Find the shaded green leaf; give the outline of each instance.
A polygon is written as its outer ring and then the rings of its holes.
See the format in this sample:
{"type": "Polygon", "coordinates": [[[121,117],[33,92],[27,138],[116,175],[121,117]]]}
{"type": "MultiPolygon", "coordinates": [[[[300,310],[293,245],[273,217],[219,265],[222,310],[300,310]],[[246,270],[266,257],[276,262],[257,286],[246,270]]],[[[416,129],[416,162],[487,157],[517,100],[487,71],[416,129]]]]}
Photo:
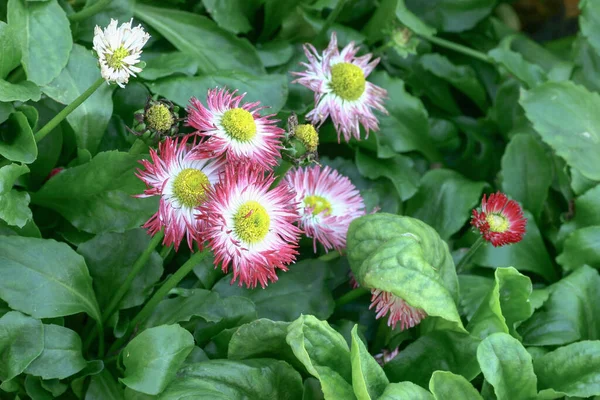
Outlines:
{"type": "Polygon", "coordinates": [[[600,54],[600,8],[598,2],[587,0],[583,0],[579,2],[579,7],[581,11],[581,14],[579,18],[579,23],[582,33],[588,40],[598,54],[600,54]]]}
{"type": "Polygon", "coordinates": [[[541,84],[547,79],[544,70],[538,65],[527,62],[520,53],[510,50],[510,37],[501,42],[498,47],[488,52],[489,56],[500,65],[506,69],[510,73],[526,84],[529,88],[533,88],[541,84]]]}
{"type": "Polygon", "coordinates": [[[408,9],[415,14],[426,23],[442,31],[455,32],[461,32],[472,28],[492,11],[496,4],[496,0],[465,0],[458,3],[454,0],[433,0],[426,2],[419,0],[405,0],[408,9]]]}
{"type": "Polygon", "coordinates": [[[399,383],[393,383],[387,386],[383,394],[378,400],[402,400],[406,399],[417,400],[434,400],[434,397],[425,389],[413,383],[409,382],[401,382],[399,383]]]}
{"type": "Polygon", "coordinates": [[[30,100],[36,101],[40,100],[41,92],[38,86],[34,83],[29,81],[25,81],[17,83],[10,83],[4,80],[0,79],[0,101],[5,102],[19,101],[24,102],[30,100]]]}
{"type": "Polygon", "coordinates": [[[377,362],[369,353],[367,348],[358,335],[357,330],[358,325],[355,325],[351,333],[352,339],[351,352],[352,374],[352,383],[357,400],[364,400],[377,399],[381,396],[389,382],[382,368],[377,362]]]}
{"type": "Polygon", "coordinates": [[[446,371],[436,371],[433,374],[429,383],[429,390],[433,393],[435,400],[448,400],[456,398],[463,400],[481,400],[483,399],[477,391],[463,376],[454,374],[446,371]]]}
{"type": "Polygon", "coordinates": [[[85,396],[85,400],[103,400],[107,399],[116,400],[124,400],[123,390],[108,370],[104,369],[102,372],[91,377],[91,380],[85,396]]]}
{"type": "Polygon", "coordinates": [[[395,11],[396,18],[404,25],[412,31],[417,34],[426,36],[435,34],[436,30],[430,26],[429,26],[407,8],[405,0],[397,0],[397,3],[395,11]]]}
{"type": "Polygon", "coordinates": [[[0,195],[0,219],[4,221],[9,225],[16,226],[22,229],[32,218],[32,213],[29,207],[30,197],[28,193],[19,191],[13,189],[6,193],[0,195]]]}
{"type": "Polygon", "coordinates": [[[565,271],[571,271],[586,264],[596,268],[600,268],[600,226],[591,226],[577,230],[570,235],[565,240],[562,253],[555,260],[562,266],[565,271]]]}
{"type": "Polygon", "coordinates": [[[182,74],[190,76],[195,75],[198,69],[198,63],[196,59],[188,53],[180,52],[171,52],[167,53],[161,53],[152,58],[147,61],[147,65],[139,75],[142,78],[146,80],[154,80],[176,74],[182,74]]]}
{"type": "Polygon", "coordinates": [[[28,365],[40,355],[44,348],[44,330],[43,325],[40,321],[15,311],[11,311],[0,317],[0,358],[3,360],[0,364],[0,380],[7,381],[18,375],[26,369],[28,365]]]}
{"type": "Polygon", "coordinates": [[[194,316],[199,316],[209,322],[219,322],[224,316],[216,311],[224,300],[219,297],[217,293],[202,289],[193,289],[188,292],[182,293],[178,296],[162,300],[156,307],[148,319],[141,326],[146,328],[166,324],[171,324],[188,321],[194,316]]]}
{"type": "Polygon", "coordinates": [[[419,184],[419,178],[418,174],[414,169],[414,162],[409,157],[398,155],[390,159],[383,160],[374,158],[360,152],[356,152],[356,165],[361,175],[371,179],[376,179],[382,177],[386,177],[392,182],[396,189],[400,198],[406,200],[412,197],[415,193],[419,184]]]}
{"type": "Polygon", "coordinates": [[[0,132],[0,154],[9,160],[30,164],[37,159],[38,151],[32,130],[24,113],[20,112],[14,112],[9,116],[7,124],[7,132],[0,132]]]}
{"type": "Polygon", "coordinates": [[[4,22],[0,21],[0,54],[2,54],[2,58],[0,60],[0,79],[3,79],[7,77],[9,73],[19,65],[21,61],[21,51],[19,39],[14,29],[4,22]]]}
{"type": "Polygon", "coordinates": [[[249,32],[252,28],[251,20],[253,21],[252,16],[260,4],[257,0],[203,0],[204,5],[215,22],[221,27],[235,34],[249,32]]]}

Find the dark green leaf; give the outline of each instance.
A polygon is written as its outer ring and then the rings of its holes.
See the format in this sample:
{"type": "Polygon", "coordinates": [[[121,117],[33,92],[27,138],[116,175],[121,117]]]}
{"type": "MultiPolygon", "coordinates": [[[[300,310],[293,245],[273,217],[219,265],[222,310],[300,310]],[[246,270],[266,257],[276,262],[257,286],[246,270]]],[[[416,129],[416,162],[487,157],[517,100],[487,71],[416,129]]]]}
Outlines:
{"type": "Polygon", "coordinates": [[[596,268],[600,268],[600,226],[591,226],[577,230],[567,237],[564,243],[563,252],[555,260],[562,266],[565,271],[571,271],[586,264],[596,268]]]}
{"type": "Polygon", "coordinates": [[[0,318],[0,358],[2,361],[0,364],[0,380],[7,381],[18,375],[26,369],[29,364],[41,354],[44,348],[44,332],[43,325],[40,321],[15,311],[12,311],[7,313],[0,318]]]}
{"type": "Polygon", "coordinates": [[[395,11],[396,18],[404,25],[412,31],[417,34],[426,36],[435,34],[436,30],[425,23],[418,17],[409,10],[406,6],[405,0],[397,0],[397,3],[395,11]]]}
{"type": "Polygon", "coordinates": [[[5,102],[19,101],[24,102],[29,100],[38,101],[41,96],[41,92],[38,86],[34,83],[29,81],[25,81],[17,83],[10,83],[4,80],[0,79],[0,101],[5,102]]]}
{"type": "Polygon", "coordinates": [[[219,297],[217,293],[202,289],[193,289],[176,297],[165,299],[160,302],[156,307],[152,315],[146,320],[142,326],[146,328],[166,324],[171,324],[188,321],[194,316],[199,316],[209,322],[218,322],[224,317],[218,310],[224,300],[219,297]]]}
{"type": "Polygon", "coordinates": [[[108,370],[105,369],[99,374],[92,376],[88,389],[85,396],[85,400],[104,400],[108,399],[115,400],[124,400],[123,391],[119,385],[108,370]]]}
{"type": "Polygon", "coordinates": [[[598,3],[592,0],[583,0],[578,4],[581,11],[579,22],[582,34],[587,38],[589,42],[594,48],[599,55],[600,53],[600,8],[598,3]]]}
{"type": "Polygon", "coordinates": [[[139,75],[142,78],[146,80],[154,80],[176,74],[182,74],[191,76],[195,75],[198,69],[198,63],[196,59],[188,53],[180,52],[171,52],[169,53],[162,53],[147,61],[147,65],[139,75]]]}
{"type": "Polygon", "coordinates": [[[435,400],[431,393],[419,386],[413,383],[409,382],[401,382],[399,383],[393,383],[387,386],[387,387],[382,395],[378,400],[402,400],[406,399],[417,400],[435,400]]]}
{"type": "Polygon", "coordinates": [[[10,160],[29,164],[36,160],[38,151],[32,130],[28,123],[27,117],[21,112],[13,112],[10,116],[7,123],[9,128],[6,133],[0,132],[0,155],[10,160]]]}
{"type": "Polygon", "coordinates": [[[253,29],[251,23],[253,14],[260,3],[255,0],[203,0],[204,5],[215,22],[221,27],[235,34],[248,32],[253,29]]]}
{"type": "Polygon", "coordinates": [[[472,275],[466,275],[462,274],[458,276],[460,291],[460,299],[459,303],[460,307],[461,315],[465,315],[466,319],[470,321],[477,310],[484,301],[485,301],[488,294],[495,287],[495,280],[487,277],[472,275]]]}
{"type": "Polygon", "coordinates": [[[276,41],[267,43],[257,49],[260,58],[265,67],[273,67],[282,65],[287,63],[294,55],[294,47],[289,43],[285,41],[276,41]]]}
{"type": "Polygon", "coordinates": [[[436,400],[456,399],[467,400],[482,400],[482,398],[475,388],[462,376],[445,371],[436,371],[433,374],[429,383],[429,389],[433,394],[436,400]]]}
{"type": "Polygon", "coordinates": [[[524,60],[522,55],[510,49],[510,41],[505,40],[505,42],[501,42],[500,46],[488,52],[488,54],[492,59],[502,66],[512,75],[513,75],[526,84],[529,88],[533,88],[539,85],[547,79],[543,69],[536,64],[532,64],[524,60]]]}
{"type": "Polygon", "coordinates": [[[409,10],[413,12],[426,23],[442,31],[455,32],[461,32],[472,28],[492,11],[496,4],[496,0],[465,0],[458,3],[454,0],[433,0],[425,2],[418,0],[405,0],[409,10]]]}
{"type": "Polygon", "coordinates": [[[19,39],[16,30],[0,20],[0,54],[2,54],[2,59],[0,59],[0,79],[6,78],[10,72],[20,64],[21,58],[21,51],[19,39]]]}
{"type": "Polygon", "coordinates": [[[358,400],[372,400],[379,399],[389,382],[382,368],[377,362],[369,353],[365,345],[359,337],[357,331],[357,324],[352,330],[351,360],[352,366],[352,383],[355,394],[358,400]]]}
{"type": "Polygon", "coordinates": [[[356,152],[356,165],[361,175],[371,179],[376,179],[380,177],[386,177],[394,184],[399,196],[402,200],[406,200],[412,197],[417,190],[419,179],[418,173],[414,169],[414,162],[409,157],[398,155],[393,158],[384,160],[373,158],[360,152],[356,152]]]}
{"type": "MultiPolygon", "coordinates": [[[[255,306],[253,302],[247,298],[236,296],[230,296],[211,302],[206,302],[200,309],[202,320],[197,321],[194,332],[194,336],[198,344],[203,345],[210,339],[221,333],[222,331],[234,328],[257,319],[257,314],[255,306]]],[[[211,295],[207,300],[212,300],[215,298],[211,295]]]]}
{"type": "Polygon", "coordinates": [[[42,387],[41,380],[39,377],[30,376],[26,376],[25,380],[25,384],[24,384],[27,395],[33,400],[52,400],[53,396],[46,390],[42,387]]]}

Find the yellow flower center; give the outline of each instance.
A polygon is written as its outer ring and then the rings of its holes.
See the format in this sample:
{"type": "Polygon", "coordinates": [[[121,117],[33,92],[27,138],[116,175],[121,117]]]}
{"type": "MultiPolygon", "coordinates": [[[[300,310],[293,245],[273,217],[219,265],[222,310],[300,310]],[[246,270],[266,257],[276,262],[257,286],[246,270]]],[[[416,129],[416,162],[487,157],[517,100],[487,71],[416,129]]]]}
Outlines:
{"type": "Polygon", "coordinates": [[[146,122],[150,128],[159,132],[164,132],[171,128],[173,124],[174,120],[172,115],[169,109],[166,105],[162,104],[155,104],[150,107],[146,113],[146,122]]]}
{"type": "Polygon", "coordinates": [[[492,232],[500,232],[498,233],[504,232],[509,229],[510,224],[507,218],[501,215],[495,214],[490,214],[486,216],[486,220],[488,223],[492,232]]]}
{"type": "Polygon", "coordinates": [[[210,185],[208,178],[202,171],[192,168],[186,168],[179,173],[175,179],[173,185],[173,190],[176,197],[182,204],[190,208],[198,207],[206,198],[206,190],[210,185]]]}
{"type": "Polygon", "coordinates": [[[112,54],[106,54],[106,61],[109,67],[114,68],[112,69],[118,70],[122,68],[124,63],[123,62],[124,58],[125,58],[129,55],[129,51],[122,46],[115,50],[112,54]]]}
{"type": "Polygon", "coordinates": [[[251,140],[256,134],[257,129],[254,118],[250,112],[241,108],[234,108],[225,112],[222,118],[221,123],[224,129],[229,136],[239,141],[243,141],[243,142],[251,140]]]}
{"type": "Polygon", "coordinates": [[[315,129],[311,124],[303,124],[297,126],[295,130],[295,134],[305,147],[308,151],[312,152],[316,151],[319,143],[319,139],[318,134],[315,129]]]}
{"type": "Polygon", "coordinates": [[[256,201],[248,201],[241,206],[233,217],[234,227],[234,231],[240,239],[246,243],[253,244],[262,241],[269,231],[270,223],[270,217],[265,208],[256,201]]]}
{"type": "Polygon", "coordinates": [[[360,67],[350,63],[339,63],[331,67],[331,87],[335,94],[345,100],[353,101],[358,99],[364,92],[366,83],[363,71],[360,67]]]}
{"type": "Polygon", "coordinates": [[[327,216],[331,214],[331,203],[324,198],[320,196],[314,195],[304,197],[304,204],[308,207],[312,208],[313,212],[312,212],[315,217],[322,212],[324,212],[324,215],[327,216]]]}

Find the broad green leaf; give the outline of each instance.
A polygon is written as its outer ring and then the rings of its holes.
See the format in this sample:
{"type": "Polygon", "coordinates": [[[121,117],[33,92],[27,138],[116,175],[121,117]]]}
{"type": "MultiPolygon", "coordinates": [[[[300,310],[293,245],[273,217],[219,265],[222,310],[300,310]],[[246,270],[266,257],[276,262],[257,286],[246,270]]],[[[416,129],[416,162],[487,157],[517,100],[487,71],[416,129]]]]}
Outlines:
{"type": "Polygon", "coordinates": [[[57,77],[61,71],[67,64],[73,44],[69,22],[64,11],[56,0],[50,0],[42,2],[31,2],[24,0],[9,0],[7,16],[9,26],[19,27],[18,37],[20,42],[22,56],[21,60],[29,81],[41,86],[47,84],[57,77]]]}
{"type": "Polygon", "coordinates": [[[180,51],[194,56],[198,62],[199,69],[205,73],[212,73],[220,71],[235,70],[258,74],[263,73],[264,69],[255,49],[247,40],[236,37],[235,35],[220,28],[212,21],[206,17],[180,10],[154,7],[137,3],[135,7],[135,15],[150,25],[160,33],[180,51]]]}
{"type": "Polygon", "coordinates": [[[591,226],[577,230],[570,235],[565,240],[562,253],[555,260],[562,266],[565,271],[571,271],[586,264],[596,268],[600,268],[600,226],[591,226]]]}
{"type": "Polygon", "coordinates": [[[88,364],[82,355],[82,344],[79,335],[73,330],[58,325],[44,324],[44,349],[40,356],[33,361],[26,369],[25,372],[32,375],[40,377],[45,380],[52,379],[63,379],[73,375],[83,369],[88,364]]]}
{"type": "Polygon", "coordinates": [[[324,400],[324,396],[321,387],[320,383],[317,379],[313,377],[308,377],[304,382],[304,390],[302,400],[324,400]]]}
{"type": "Polygon", "coordinates": [[[24,384],[25,390],[27,394],[31,399],[36,400],[52,400],[53,396],[46,390],[42,387],[41,380],[39,377],[30,376],[26,376],[24,384]]]}
{"type": "Polygon", "coordinates": [[[163,325],[145,330],[128,343],[124,349],[122,357],[125,368],[125,377],[118,380],[132,389],[146,394],[155,395],[161,393],[174,378],[179,368],[194,346],[193,336],[186,330],[176,325],[163,325]]]}
{"type": "Polygon", "coordinates": [[[539,380],[539,390],[552,389],[563,395],[584,398],[600,395],[600,341],[583,341],[561,347],[538,358],[534,358],[534,368],[539,380]]]}
{"type": "Polygon", "coordinates": [[[252,28],[253,15],[261,2],[254,0],[203,0],[204,5],[215,22],[221,27],[235,34],[244,33],[249,32],[252,28]]]}
{"type": "Polygon", "coordinates": [[[294,46],[290,43],[286,41],[275,41],[266,43],[257,48],[258,53],[261,60],[265,67],[273,67],[285,64],[294,56],[294,46]]]}
{"type": "Polygon", "coordinates": [[[263,40],[267,38],[279,28],[286,17],[295,10],[298,5],[298,0],[264,0],[264,10],[265,8],[263,28],[260,36],[263,40]]]}
{"type": "Polygon", "coordinates": [[[385,160],[374,158],[357,151],[356,156],[356,165],[361,175],[371,179],[376,179],[382,177],[386,177],[392,182],[398,193],[398,195],[402,200],[406,200],[412,197],[415,193],[419,184],[419,176],[417,172],[414,168],[414,162],[409,157],[398,155],[390,159],[385,160]]]}
{"type": "MultiPolygon", "coordinates": [[[[67,120],[75,133],[76,141],[78,148],[85,149],[96,155],[98,147],[107,127],[113,108],[111,95],[112,88],[104,84],[99,88],[88,99],[67,116],[67,120]]],[[[74,45],[67,66],[62,71],[59,76],[43,88],[44,93],[61,104],[69,104],[90,87],[99,77],[98,60],[84,46],[74,45]]]]}
{"type": "MultiPolygon", "coordinates": [[[[396,17],[395,13],[398,6],[398,0],[382,0],[375,9],[373,14],[361,31],[367,38],[369,44],[373,43],[384,38],[389,28],[393,24],[397,17],[396,17]]],[[[416,21],[420,21],[418,19],[413,17],[416,21]]],[[[404,6],[404,10],[407,12],[404,6]]]]}
{"type": "Polygon", "coordinates": [[[376,134],[379,141],[379,147],[387,147],[398,153],[414,151],[419,151],[432,161],[440,160],[441,156],[435,147],[429,135],[428,113],[420,99],[408,93],[405,88],[404,83],[401,79],[390,77],[386,72],[380,72],[370,75],[369,80],[387,90],[389,98],[384,104],[389,114],[379,116],[380,131],[376,134]]]}
{"type": "Polygon", "coordinates": [[[410,11],[406,6],[405,0],[397,0],[397,3],[395,11],[396,18],[404,25],[408,28],[415,33],[419,35],[430,36],[435,34],[436,30],[422,21],[422,20],[410,11]]]}
{"type": "Polygon", "coordinates": [[[22,229],[32,218],[32,213],[29,207],[30,197],[27,192],[18,191],[14,189],[6,193],[0,195],[0,219],[4,221],[9,225],[16,226],[22,229]]]}
{"type": "Polygon", "coordinates": [[[485,110],[487,103],[487,95],[482,85],[479,81],[473,68],[467,65],[462,65],[458,66],[453,64],[448,58],[439,54],[434,53],[421,56],[419,61],[425,70],[447,81],[470,98],[480,109],[485,110]]]}
{"type": "Polygon", "coordinates": [[[460,274],[458,277],[460,289],[460,300],[459,302],[461,315],[465,315],[466,319],[470,321],[477,310],[484,301],[485,301],[488,294],[495,287],[495,279],[476,275],[468,275],[460,274]]]}
{"type": "Polygon", "coordinates": [[[407,7],[422,20],[426,23],[442,31],[453,32],[461,32],[472,28],[492,11],[496,4],[496,0],[465,0],[458,2],[455,0],[433,0],[425,2],[418,0],[405,0],[407,7]]]}
{"type": "Polygon", "coordinates": [[[516,269],[511,267],[507,268],[498,268],[495,272],[495,284],[471,319],[466,329],[473,335],[483,339],[493,333],[498,332],[508,333],[520,339],[515,329],[518,323],[528,319],[533,313],[533,308],[529,301],[529,297],[532,291],[532,285],[529,278],[519,273],[516,269]]]}
{"type": "Polygon", "coordinates": [[[579,170],[586,177],[593,180],[600,180],[600,116],[596,111],[600,106],[600,96],[570,82],[548,82],[522,94],[520,103],[525,110],[527,117],[545,142],[550,145],[559,156],[565,159],[568,165],[579,170]],[[556,118],[557,114],[561,118],[556,118]]]}
{"type": "Polygon", "coordinates": [[[565,235],[579,229],[600,224],[600,185],[597,185],[576,198],[574,204],[574,208],[576,211],[573,219],[561,225],[559,234],[565,235]]]}
{"type": "Polygon", "coordinates": [[[433,393],[435,400],[448,400],[452,399],[471,400],[484,400],[477,391],[463,376],[454,374],[446,371],[436,371],[433,374],[429,383],[429,390],[433,393]]]}
{"type": "Polygon", "coordinates": [[[182,74],[190,76],[195,75],[198,69],[198,63],[194,57],[189,54],[182,52],[170,52],[166,53],[161,53],[151,59],[147,60],[147,65],[139,75],[142,78],[146,80],[154,80],[176,74],[182,74]]]}
{"type": "Polygon", "coordinates": [[[476,353],[479,340],[473,336],[447,331],[434,331],[421,336],[405,348],[392,360],[383,367],[388,377],[392,382],[406,380],[413,382],[426,388],[433,372],[439,370],[452,372],[461,375],[470,381],[480,373],[476,357],[476,353]]]}
{"type": "Polygon", "coordinates": [[[600,340],[600,323],[597,317],[600,313],[600,300],[597,289],[600,285],[600,277],[597,271],[587,266],[583,266],[550,287],[550,296],[540,309],[535,312],[533,316],[519,327],[518,331],[523,337],[523,344],[537,346],[546,346],[563,345],[582,340],[600,340]]]}
{"type": "MultiPolygon", "coordinates": [[[[198,311],[201,315],[202,319],[195,321],[194,337],[197,343],[202,346],[212,338],[227,330],[233,334],[235,328],[249,322],[257,319],[257,313],[255,305],[252,301],[246,298],[237,296],[228,296],[211,302],[207,301],[198,311]]],[[[212,294],[206,300],[212,300],[216,298],[212,294]]],[[[225,341],[229,341],[230,336],[225,341]]],[[[226,348],[224,352],[226,355],[226,348]]]]}
{"type": "Polygon", "coordinates": [[[406,214],[418,219],[432,226],[438,232],[442,239],[447,240],[455,233],[462,228],[469,218],[471,210],[479,203],[483,189],[488,185],[484,182],[475,182],[467,179],[455,171],[446,169],[429,170],[421,179],[419,190],[408,202],[406,214]]]}
{"type": "Polygon", "coordinates": [[[259,318],[267,318],[273,320],[292,321],[302,314],[310,314],[322,319],[326,319],[333,313],[334,303],[332,295],[327,286],[328,271],[327,264],[323,261],[308,259],[291,265],[289,271],[279,273],[277,282],[271,284],[264,289],[260,288],[250,289],[231,284],[231,275],[227,275],[212,288],[223,297],[230,296],[242,296],[248,298],[255,304],[259,318]]]}
{"type": "Polygon", "coordinates": [[[15,28],[11,27],[4,22],[0,21],[0,54],[2,54],[2,58],[0,60],[0,79],[3,79],[7,77],[9,73],[19,65],[21,61],[21,49],[18,35],[15,28]]]}
{"type": "Polygon", "coordinates": [[[389,381],[380,365],[377,362],[369,353],[367,348],[358,335],[357,330],[357,324],[352,330],[351,360],[352,366],[352,383],[357,400],[374,400],[380,398],[385,389],[389,385],[389,381]]]}
{"type": "Polygon", "coordinates": [[[143,193],[145,186],[135,175],[136,170],[139,166],[138,157],[123,152],[111,151],[97,154],[89,163],[65,170],[48,181],[33,197],[32,201],[36,204],[53,209],[59,213],[78,229],[91,233],[120,232],[141,226],[158,208],[158,198],[132,198],[132,195],[143,193]]]}
{"type": "Polygon", "coordinates": [[[553,177],[553,161],[543,146],[534,136],[526,134],[517,134],[511,138],[502,158],[502,190],[513,199],[519,202],[537,218],[541,214],[553,177]]]}
{"type": "Polygon", "coordinates": [[[485,378],[493,387],[498,400],[533,399],[537,396],[537,379],[533,369],[532,358],[518,340],[505,333],[495,333],[483,340],[477,350],[477,358],[485,378]]]}
{"type": "MultiPolygon", "coordinates": [[[[77,250],[85,259],[92,278],[100,309],[106,308],[114,295],[133,267],[134,263],[149,245],[151,238],[144,229],[135,229],[120,233],[105,233],[96,236],[92,239],[78,246],[77,250]]],[[[163,272],[162,264],[164,260],[153,250],[146,264],[135,277],[129,289],[119,304],[117,309],[123,309],[141,305],[151,292],[153,287],[161,277],[163,272]]]]}
{"type": "Polygon", "coordinates": [[[325,321],[320,321],[312,315],[302,315],[288,327],[287,342],[298,359],[306,368],[309,373],[320,381],[324,395],[326,400],[343,399],[356,399],[352,387],[352,372],[350,352],[344,338],[325,321]]]}
{"type": "Polygon", "coordinates": [[[25,174],[29,172],[29,168],[25,165],[21,165],[13,163],[0,168],[0,195],[7,193],[11,190],[15,182],[18,177],[25,174]]]}
{"type": "Polygon", "coordinates": [[[88,272],[84,259],[66,244],[49,239],[41,239],[12,236],[0,236],[0,275],[12,278],[0,280],[0,297],[8,303],[12,309],[24,312],[38,318],[51,318],[65,316],[85,312],[96,320],[100,320],[100,311],[92,287],[92,280],[88,272]]]}
{"type": "Polygon", "coordinates": [[[108,370],[104,369],[102,372],[91,377],[91,380],[85,396],[85,400],[103,400],[107,399],[116,400],[123,400],[124,398],[123,390],[108,370]]]}
{"type": "Polygon", "coordinates": [[[378,400],[403,400],[407,399],[416,400],[434,400],[434,397],[425,389],[411,382],[401,382],[399,383],[392,383],[386,387],[385,391],[382,395],[378,400]]]}
{"type": "Polygon", "coordinates": [[[218,311],[224,299],[221,299],[217,293],[202,289],[194,289],[176,297],[168,298],[161,301],[155,308],[153,312],[147,320],[142,324],[142,328],[147,328],[167,324],[190,321],[193,316],[199,316],[209,322],[219,322],[224,316],[218,311]]]}
{"type": "Polygon", "coordinates": [[[512,266],[520,271],[531,271],[551,282],[556,281],[558,277],[551,260],[541,234],[535,222],[533,215],[525,210],[524,215],[527,219],[526,232],[521,242],[509,246],[495,247],[488,245],[481,248],[475,255],[473,260],[475,264],[482,266],[496,268],[508,266],[512,266]]]}
{"type": "Polygon", "coordinates": [[[9,116],[7,124],[7,132],[0,131],[0,154],[9,160],[28,164],[34,162],[38,154],[38,150],[34,136],[25,114],[21,112],[14,112],[9,116]]]}
{"type": "Polygon", "coordinates": [[[0,364],[0,380],[5,382],[15,377],[25,370],[27,366],[41,354],[44,348],[44,328],[42,323],[38,320],[15,311],[11,311],[0,317],[0,358],[2,361],[0,364]]]}
{"type": "Polygon", "coordinates": [[[465,332],[456,307],[458,296],[458,284],[454,264],[446,244],[433,228],[417,219],[382,213],[360,217],[351,223],[347,237],[348,259],[352,270],[358,282],[364,287],[375,288],[392,293],[403,299],[411,306],[421,308],[430,316],[437,316],[454,323],[456,331],[465,332]]]}
{"type": "Polygon", "coordinates": [[[160,400],[201,399],[230,400],[261,399],[296,400],[301,400],[303,391],[301,375],[285,362],[271,359],[256,359],[247,361],[213,360],[189,365],[180,370],[177,378],[160,396],[160,400]]]}
{"type": "Polygon", "coordinates": [[[547,79],[544,70],[538,65],[527,62],[520,53],[510,50],[510,38],[508,38],[498,46],[487,53],[497,63],[503,67],[512,75],[513,75],[526,84],[529,88],[533,88],[541,84],[547,79]]]}
{"type": "Polygon", "coordinates": [[[8,102],[17,101],[24,102],[30,100],[36,101],[40,100],[41,92],[38,86],[34,83],[29,81],[25,81],[17,83],[10,83],[4,80],[0,79],[0,102],[8,102]]]}
{"type": "Polygon", "coordinates": [[[245,72],[232,71],[230,72],[219,72],[214,74],[196,77],[174,77],[162,79],[152,83],[149,86],[152,92],[168,98],[183,107],[187,106],[191,97],[197,97],[205,105],[207,91],[216,87],[226,88],[230,90],[238,90],[239,94],[247,93],[243,101],[248,102],[260,101],[263,106],[272,107],[261,112],[265,114],[276,113],[283,107],[286,102],[288,94],[287,81],[286,76],[277,74],[261,76],[251,75],[245,72]]]}
{"type": "Polygon", "coordinates": [[[579,24],[581,29],[581,33],[585,36],[598,54],[600,54],[600,8],[598,2],[591,0],[583,0],[579,2],[579,7],[581,11],[581,14],[579,18],[579,24]]]}
{"type": "MultiPolygon", "coordinates": [[[[135,0],[112,0],[107,4],[105,3],[101,11],[82,20],[79,20],[71,26],[74,31],[74,36],[80,42],[92,43],[93,39],[95,26],[106,27],[109,25],[111,19],[116,19],[119,23],[128,22],[133,16],[133,9],[135,4],[135,0]]],[[[84,0],[85,5],[81,10],[89,8],[102,0],[84,0]]],[[[146,51],[145,47],[141,60],[145,61],[146,51]]],[[[135,26],[141,21],[135,21],[134,26],[135,26]]]]}

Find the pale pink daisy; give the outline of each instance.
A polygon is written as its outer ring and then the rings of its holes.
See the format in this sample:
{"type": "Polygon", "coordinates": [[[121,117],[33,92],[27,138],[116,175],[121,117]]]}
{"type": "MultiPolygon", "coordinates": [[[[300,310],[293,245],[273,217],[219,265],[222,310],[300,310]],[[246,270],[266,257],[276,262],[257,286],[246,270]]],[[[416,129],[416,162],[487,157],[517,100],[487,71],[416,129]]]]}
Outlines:
{"type": "Polygon", "coordinates": [[[259,111],[268,107],[260,107],[260,102],[242,103],[245,93],[241,95],[236,95],[236,91],[230,92],[225,89],[214,88],[208,91],[206,108],[197,98],[191,98],[187,109],[188,115],[187,121],[189,125],[198,130],[197,134],[208,138],[204,146],[207,151],[212,151],[216,155],[225,154],[228,161],[236,163],[241,162],[251,162],[266,170],[277,165],[281,147],[280,140],[284,134],[284,130],[276,126],[277,120],[270,119],[274,114],[261,116],[259,111]]]}
{"type": "Polygon", "coordinates": [[[269,190],[274,180],[273,174],[266,175],[254,166],[245,164],[227,168],[222,180],[209,192],[207,201],[201,206],[202,216],[206,221],[204,235],[215,256],[215,267],[221,263],[222,269],[226,274],[231,264],[233,272],[232,283],[239,279],[239,286],[245,285],[250,288],[255,288],[258,282],[264,288],[270,281],[277,281],[276,269],[287,270],[286,266],[295,261],[300,233],[299,229],[294,225],[298,220],[293,192],[283,184],[269,190]]]}
{"type": "Polygon", "coordinates": [[[315,108],[307,114],[306,118],[314,124],[320,126],[330,115],[338,135],[338,143],[342,134],[347,142],[353,137],[360,141],[360,123],[365,128],[367,138],[370,130],[378,131],[379,127],[378,120],[373,111],[375,109],[387,114],[382,102],[387,96],[386,90],[365,80],[367,76],[371,73],[379,62],[379,57],[370,62],[371,54],[355,57],[359,49],[352,41],[340,52],[338,48],[335,31],[328,46],[321,57],[313,45],[309,44],[304,44],[304,50],[309,62],[300,64],[306,67],[306,71],[292,73],[301,77],[294,81],[305,86],[314,92],[315,102],[315,108]]]}
{"type": "Polygon", "coordinates": [[[419,324],[427,315],[424,310],[410,306],[406,301],[390,292],[384,291],[377,289],[371,289],[372,295],[370,309],[375,308],[377,320],[389,314],[387,324],[394,329],[399,322],[401,330],[411,328],[419,324]]]}
{"type": "Polygon", "coordinates": [[[208,153],[200,151],[202,144],[188,143],[189,135],[179,141],[168,138],[158,146],[158,154],[154,149],[150,149],[150,160],[140,160],[145,170],[138,169],[136,174],[148,187],[140,197],[160,196],[159,209],[146,223],[143,227],[148,229],[149,233],[154,235],[164,228],[164,246],[173,244],[176,250],[186,234],[188,246],[192,249],[194,241],[200,241],[198,236],[201,229],[202,222],[198,217],[201,212],[197,208],[207,198],[207,190],[218,182],[225,165],[223,160],[209,157],[208,153]]]}
{"type": "Polygon", "coordinates": [[[363,201],[359,192],[349,179],[327,166],[323,168],[318,165],[311,167],[294,169],[290,171],[285,178],[287,185],[295,191],[300,217],[300,227],[308,238],[312,238],[315,253],[317,240],[323,245],[326,251],[330,249],[343,250],[346,245],[346,237],[349,225],[355,219],[365,214],[363,201]]]}

